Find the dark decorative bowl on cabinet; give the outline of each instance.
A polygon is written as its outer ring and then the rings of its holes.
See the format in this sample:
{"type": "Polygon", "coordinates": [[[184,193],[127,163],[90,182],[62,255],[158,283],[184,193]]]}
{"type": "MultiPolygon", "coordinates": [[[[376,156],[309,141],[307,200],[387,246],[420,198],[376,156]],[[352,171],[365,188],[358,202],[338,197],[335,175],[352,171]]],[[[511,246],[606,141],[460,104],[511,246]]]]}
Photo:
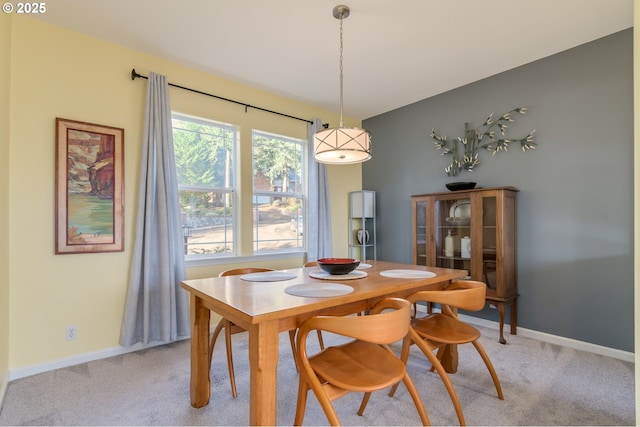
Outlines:
{"type": "Polygon", "coordinates": [[[451,191],[455,191],[468,190],[475,188],[476,184],[475,182],[451,182],[453,183],[449,183],[445,184],[447,188],[451,191]]]}

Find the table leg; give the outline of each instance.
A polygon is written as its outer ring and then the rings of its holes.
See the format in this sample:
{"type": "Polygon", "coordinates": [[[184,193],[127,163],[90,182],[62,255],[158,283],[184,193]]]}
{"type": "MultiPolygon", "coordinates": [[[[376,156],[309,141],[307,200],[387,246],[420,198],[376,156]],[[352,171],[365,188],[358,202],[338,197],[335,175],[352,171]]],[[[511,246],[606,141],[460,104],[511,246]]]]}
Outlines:
{"type": "Polygon", "coordinates": [[[278,342],[279,336],[278,323],[273,321],[254,324],[249,330],[250,389],[250,425],[267,425],[271,426],[276,424],[277,383],[278,342]]]}
{"type": "Polygon", "coordinates": [[[208,359],[209,333],[210,311],[203,304],[201,299],[190,293],[191,342],[191,380],[190,385],[191,403],[194,408],[198,408],[208,405],[210,398],[210,367],[208,359]]]}

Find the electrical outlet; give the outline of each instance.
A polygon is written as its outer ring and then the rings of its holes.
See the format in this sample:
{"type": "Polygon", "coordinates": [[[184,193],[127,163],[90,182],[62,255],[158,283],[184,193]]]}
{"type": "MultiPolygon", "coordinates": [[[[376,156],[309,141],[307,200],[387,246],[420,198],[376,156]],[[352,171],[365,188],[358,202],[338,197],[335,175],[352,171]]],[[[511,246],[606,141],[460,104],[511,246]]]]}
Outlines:
{"type": "Polygon", "coordinates": [[[66,333],[65,337],[66,341],[76,340],[77,338],[77,327],[75,326],[68,326],[66,329],[66,333]]]}

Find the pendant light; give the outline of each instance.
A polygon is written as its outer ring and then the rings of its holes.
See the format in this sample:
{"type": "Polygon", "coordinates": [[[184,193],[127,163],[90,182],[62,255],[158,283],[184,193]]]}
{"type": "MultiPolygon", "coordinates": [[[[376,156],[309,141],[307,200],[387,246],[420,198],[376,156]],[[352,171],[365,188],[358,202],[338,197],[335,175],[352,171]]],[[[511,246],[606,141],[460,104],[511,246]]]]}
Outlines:
{"type": "Polygon", "coordinates": [[[344,127],[343,118],[343,20],[349,16],[350,10],[348,6],[340,5],[333,8],[333,16],[340,21],[340,122],[337,128],[324,129],[316,133],[314,137],[314,157],[317,162],[331,164],[350,164],[363,162],[371,159],[370,133],[362,128],[350,128],[344,127]]]}

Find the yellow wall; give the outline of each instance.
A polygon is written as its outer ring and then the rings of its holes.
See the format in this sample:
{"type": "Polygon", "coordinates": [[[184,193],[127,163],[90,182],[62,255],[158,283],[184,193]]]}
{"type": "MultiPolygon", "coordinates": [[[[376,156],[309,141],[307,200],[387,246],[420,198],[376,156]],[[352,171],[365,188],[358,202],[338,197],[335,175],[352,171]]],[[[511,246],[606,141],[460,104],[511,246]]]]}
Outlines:
{"type": "Polygon", "coordinates": [[[11,16],[3,13],[0,17],[0,406],[1,406],[8,380],[9,356],[9,246],[8,233],[9,227],[8,204],[9,186],[9,122],[10,118],[9,107],[10,88],[9,83],[10,62],[11,16]]]}
{"type": "MultiPolygon", "coordinates": [[[[88,37],[26,17],[14,16],[12,34],[10,128],[10,184],[9,188],[10,240],[10,270],[9,369],[32,366],[117,347],[134,237],[135,211],[146,80],[130,80],[131,67],[146,75],[151,71],[166,75],[171,82],[255,105],[305,118],[319,117],[335,125],[339,119],[338,114],[288,100],[158,58],[88,37]],[[125,128],[125,251],[121,253],[54,255],[54,132],[57,117],[125,128]],[[78,326],[78,340],[66,342],[64,332],[67,325],[78,326]]],[[[172,88],[170,93],[172,110],[241,125],[241,171],[244,193],[241,201],[242,221],[250,229],[251,218],[250,199],[251,167],[250,162],[252,128],[306,139],[306,123],[252,110],[246,111],[240,106],[172,88]]],[[[335,256],[347,255],[347,192],[361,189],[361,166],[331,167],[330,180],[333,214],[335,256]]],[[[190,278],[217,274],[224,266],[191,268],[188,273],[190,278]]],[[[283,268],[301,265],[301,260],[270,260],[270,265],[283,268]]],[[[241,237],[246,247],[251,238],[250,232],[241,237]]],[[[360,125],[352,120],[347,120],[349,126],[360,125]]]]}

